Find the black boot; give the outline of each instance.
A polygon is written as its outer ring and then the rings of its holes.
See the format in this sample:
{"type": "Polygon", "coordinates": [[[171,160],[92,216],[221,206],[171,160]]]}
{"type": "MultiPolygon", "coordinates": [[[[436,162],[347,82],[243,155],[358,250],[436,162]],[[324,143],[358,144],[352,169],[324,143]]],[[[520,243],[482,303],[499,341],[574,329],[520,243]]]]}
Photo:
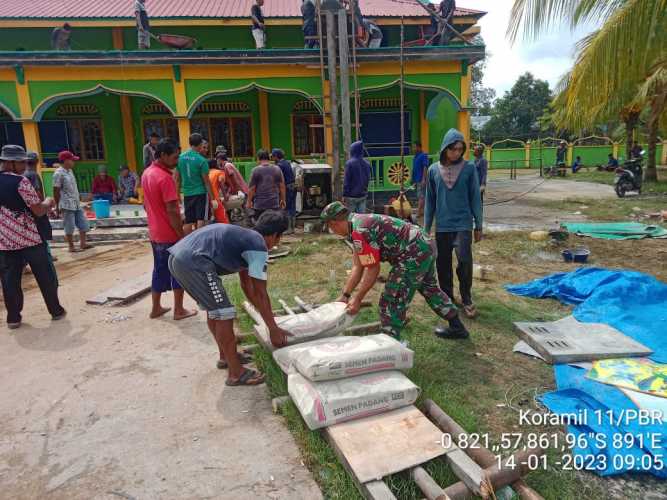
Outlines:
{"type": "Polygon", "coordinates": [[[447,339],[466,339],[469,337],[469,333],[460,319],[458,315],[448,320],[449,324],[449,327],[436,327],[435,331],[435,335],[440,338],[447,339]]]}

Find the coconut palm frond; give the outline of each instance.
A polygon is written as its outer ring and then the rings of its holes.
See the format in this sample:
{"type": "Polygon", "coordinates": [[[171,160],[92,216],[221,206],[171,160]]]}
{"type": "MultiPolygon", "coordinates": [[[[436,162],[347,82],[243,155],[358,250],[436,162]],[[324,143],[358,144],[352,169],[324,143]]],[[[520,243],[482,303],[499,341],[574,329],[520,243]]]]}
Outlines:
{"type": "Polygon", "coordinates": [[[581,0],[574,13],[573,18],[573,25],[578,25],[584,23],[593,22],[598,23],[607,19],[628,0],[581,0]]]}
{"type": "Polygon", "coordinates": [[[628,0],[623,7],[614,12],[604,25],[597,31],[581,40],[578,45],[578,58],[573,68],[567,95],[568,115],[583,117],[586,121],[600,118],[598,112],[606,106],[608,110],[607,114],[612,114],[633,99],[638,87],[650,73],[651,69],[663,58],[667,48],[667,37],[664,28],[667,17],[667,0],[628,0]]]}
{"type": "Polygon", "coordinates": [[[521,31],[524,39],[535,39],[539,34],[563,23],[572,25],[574,15],[579,5],[584,0],[515,0],[511,12],[509,25],[507,31],[507,36],[512,43],[516,41],[521,31]]]}

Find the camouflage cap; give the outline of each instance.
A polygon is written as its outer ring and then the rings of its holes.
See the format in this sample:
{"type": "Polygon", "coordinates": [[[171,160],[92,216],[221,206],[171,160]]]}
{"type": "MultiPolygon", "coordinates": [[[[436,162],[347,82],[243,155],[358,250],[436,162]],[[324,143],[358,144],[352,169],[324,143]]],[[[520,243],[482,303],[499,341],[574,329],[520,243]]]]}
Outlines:
{"type": "Polygon", "coordinates": [[[338,201],[334,201],[325,207],[321,213],[320,218],[323,222],[328,222],[337,218],[341,214],[346,213],[348,210],[342,202],[338,201]]]}

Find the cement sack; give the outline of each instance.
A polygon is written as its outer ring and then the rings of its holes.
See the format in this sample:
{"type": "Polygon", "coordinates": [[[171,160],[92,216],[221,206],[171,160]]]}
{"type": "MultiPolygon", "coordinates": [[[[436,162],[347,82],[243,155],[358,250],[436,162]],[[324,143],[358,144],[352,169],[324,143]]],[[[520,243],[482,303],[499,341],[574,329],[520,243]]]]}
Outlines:
{"type": "Polygon", "coordinates": [[[360,375],[349,378],[319,382],[311,382],[297,372],[288,374],[288,392],[307,425],[312,430],[389,411],[394,409],[413,404],[419,396],[420,389],[399,371],[385,371],[360,375]]]}
{"type": "Polygon", "coordinates": [[[288,374],[291,366],[302,375],[312,381],[321,381],[338,379],[362,374],[388,370],[404,370],[412,368],[414,359],[414,352],[404,346],[396,340],[384,334],[378,334],[363,337],[349,336],[343,336],[319,340],[276,350],[273,354],[274,359],[284,372],[288,374]]]}
{"type": "MultiPolygon", "coordinates": [[[[355,318],[347,314],[347,304],[340,302],[327,303],[306,313],[277,317],[276,324],[293,335],[287,338],[287,344],[292,345],[337,335],[350,326],[355,318]]],[[[271,345],[268,329],[263,325],[256,327],[257,334],[261,336],[263,345],[271,345]]]]}

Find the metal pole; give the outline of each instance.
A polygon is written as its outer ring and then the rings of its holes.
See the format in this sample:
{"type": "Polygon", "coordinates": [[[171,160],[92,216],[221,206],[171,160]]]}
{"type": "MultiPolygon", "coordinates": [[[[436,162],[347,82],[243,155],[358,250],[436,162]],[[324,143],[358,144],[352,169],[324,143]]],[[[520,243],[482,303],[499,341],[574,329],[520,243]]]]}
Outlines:
{"type": "Polygon", "coordinates": [[[400,181],[399,208],[400,212],[399,217],[404,219],[403,208],[403,203],[405,198],[404,191],[404,164],[405,166],[404,157],[405,131],[404,114],[405,100],[404,91],[404,19],[401,15],[400,48],[400,82],[399,86],[400,96],[400,165],[400,181]]]}
{"type": "Polygon", "coordinates": [[[347,11],[341,8],[338,12],[338,30],[340,66],[341,110],[341,120],[343,140],[343,149],[345,153],[345,158],[349,160],[349,151],[351,143],[351,122],[350,99],[349,64],[349,49],[348,32],[347,11]]]}
{"type": "Polygon", "coordinates": [[[356,0],[350,0],[352,39],[352,58],[354,82],[355,115],[355,128],[356,134],[355,138],[357,141],[361,139],[360,126],[360,96],[359,92],[357,59],[356,54],[356,18],[354,14],[355,10],[356,0]]]}
{"type": "Polygon", "coordinates": [[[321,0],[316,0],[316,9],[318,30],[319,42],[320,68],[322,88],[322,115],[323,119],[322,123],[324,127],[325,121],[325,113],[324,111],[325,107],[324,103],[325,95],[325,84],[326,76],[325,78],[324,59],[323,36],[323,30],[321,14],[321,0]]]}
{"type": "Polygon", "coordinates": [[[333,184],[334,198],[339,199],[341,194],[340,171],[340,157],[339,148],[340,144],[339,133],[338,101],[337,92],[337,82],[336,65],[337,61],[336,46],[336,22],[334,12],[327,10],[325,14],[326,18],[327,40],[327,62],[329,81],[329,86],[331,109],[331,120],[333,144],[332,146],[333,166],[333,184]]]}

